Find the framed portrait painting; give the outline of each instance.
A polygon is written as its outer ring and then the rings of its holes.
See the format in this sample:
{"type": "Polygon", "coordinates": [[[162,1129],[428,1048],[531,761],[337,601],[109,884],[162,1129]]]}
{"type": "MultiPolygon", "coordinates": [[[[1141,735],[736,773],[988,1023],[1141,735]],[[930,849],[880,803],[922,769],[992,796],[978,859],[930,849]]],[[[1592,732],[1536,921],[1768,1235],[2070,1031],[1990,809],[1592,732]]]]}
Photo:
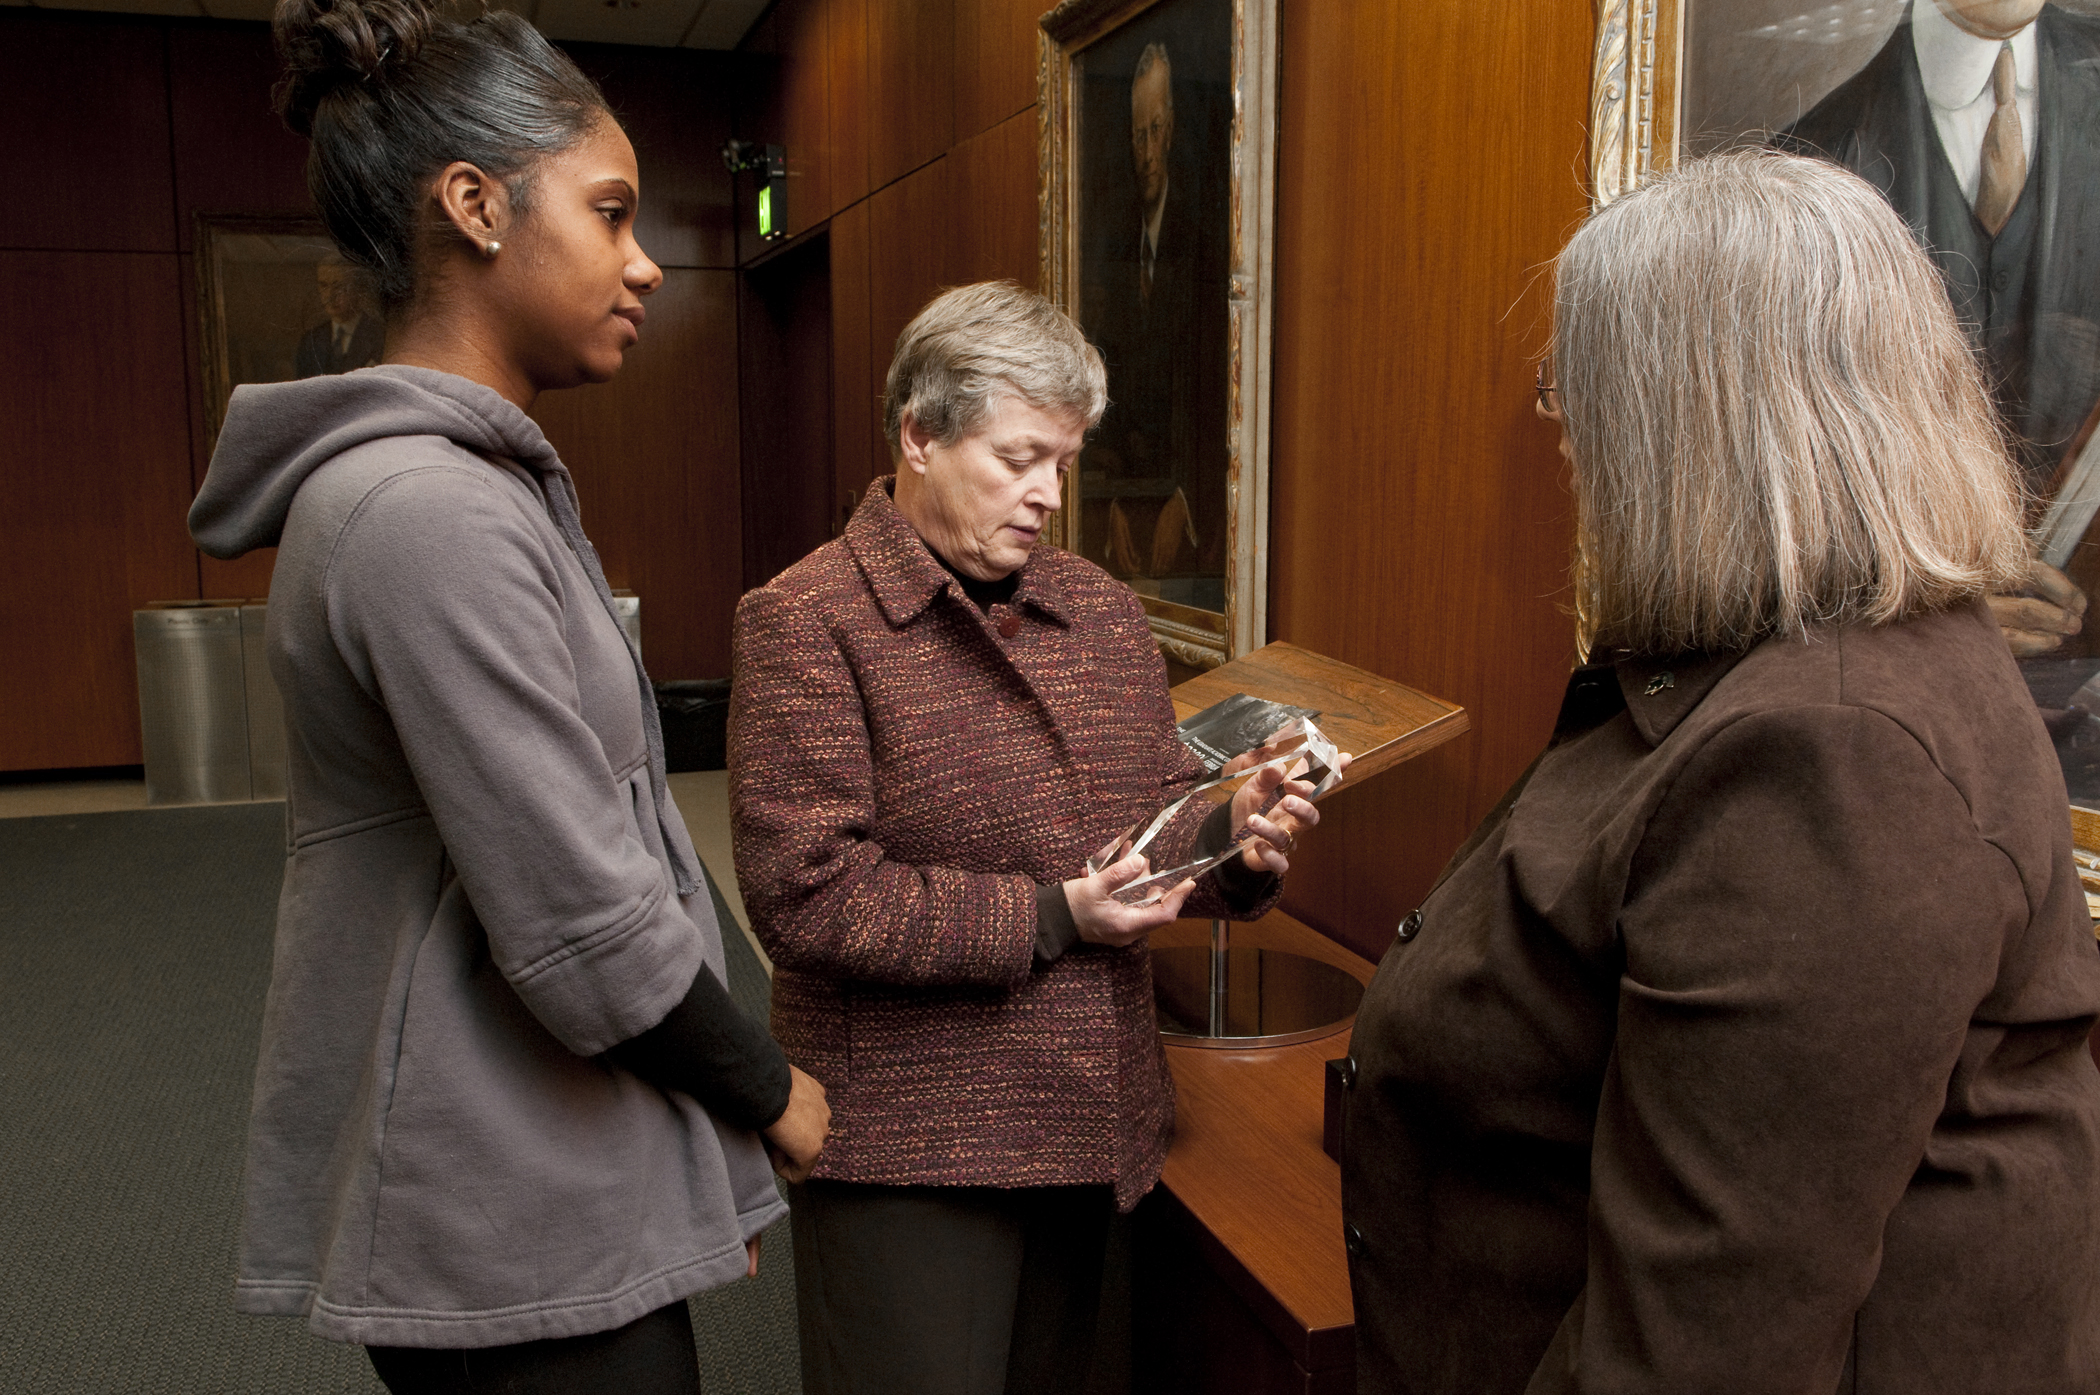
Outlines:
{"type": "Polygon", "coordinates": [[[203,374],[209,431],[214,442],[233,388],[241,384],[276,382],[341,372],[378,363],[383,349],[384,322],[365,273],[342,259],[316,219],[265,216],[198,214],[196,251],[203,374]]]}
{"type": "Polygon", "coordinates": [[[2100,809],[2100,606],[2074,621],[2100,583],[2100,183],[2100,0],[1687,0],[1599,0],[1592,92],[1591,165],[1594,198],[1608,203],[1652,170],[1711,151],[1761,144],[1826,158],[1849,167],[1881,190],[1931,256],[1989,380],[2028,495],[2036,561],[2034,585],[1997,612],[2061,758],[2073,802],[2100,809]]]}
{"type": "Polygon", "coordinates": [[[1040,128],[1042,285],[1075,318],[1107,361],[1110,405],[1067,483],[1060,541],[1126,582],[1142,599],[1163,652],[1182,665],[1208,669],[1266,640],[1268,354],[1273,194],[1276,0],[1067,0],[1042,18],[1040,128]]]}

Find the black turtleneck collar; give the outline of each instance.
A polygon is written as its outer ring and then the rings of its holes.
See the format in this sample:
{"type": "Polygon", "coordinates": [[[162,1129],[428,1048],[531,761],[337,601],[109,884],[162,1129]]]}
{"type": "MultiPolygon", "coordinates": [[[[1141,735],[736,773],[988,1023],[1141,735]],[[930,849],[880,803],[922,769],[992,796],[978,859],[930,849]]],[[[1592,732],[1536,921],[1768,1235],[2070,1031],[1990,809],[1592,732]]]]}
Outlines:
{"type": "Polygon", "coordinates": [[[963,573],[928,543],[927,550],[942,567],[959,583],[964,594],[981,612],[988,613],[991,605],[1011,603],[1019,584],[1019,570],[993,581],[978,580],[963,573]]]}

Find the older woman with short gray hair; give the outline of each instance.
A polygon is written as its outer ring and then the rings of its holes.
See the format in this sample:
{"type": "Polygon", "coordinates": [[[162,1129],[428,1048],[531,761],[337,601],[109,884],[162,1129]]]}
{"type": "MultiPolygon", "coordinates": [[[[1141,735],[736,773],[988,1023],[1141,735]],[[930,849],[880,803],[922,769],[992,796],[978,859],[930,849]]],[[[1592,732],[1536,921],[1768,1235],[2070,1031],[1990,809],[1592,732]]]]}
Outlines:
{"type": "Polygon", "coordinates": [[[1089,875],[1088,857],[1194,782],[1204,767],[1179,744],[1161,659],[1136,596],[1090,563],[1042,542],[1068,471],[1107,401],[1102,360],[1069,319],[1040,297],[1004,282],[948,290],[904,328],[888,378],[886,424],[898,473],[872,486],[842,535],[743,600],[737,615],[729,755],[737,870],[755,930],[775,962],[773,1025],[791,1060],[827,1086],[834,1134],[820,1166],[792,1197],[805,1389],[863,1395],[1079,1390],[1088,1367],[1108,1222],[1157,1181],[1173,1119],[1173,1088],[1155,1026],[1145,934],[1184,913],[1251,919],[1274,902],[1295,836],[1318,820],[1307,787],[1268,769],[1216,809],[1195,800],[1153,839],[1152,860],[1170,868],[1257,834],[1243,854],[1148,906],[1125,906],[1112,895],[1147,870],[1139,854],[1089,875]]]}
{"type": "Polygon", "coordinates": [[[1342,1179],[1363,1392],[1486,1394],[2100,1391],[2100,1077],[2085,1046],[2100,1008],[2100,960],[2074,862],[2057,759],[1985,600],[2026,565],[2014,475],[1979,374],[1930,261],[1873,187],[1835,166],[1766,152],[1693,161],[1596,213],[1559,258],[1552,375],[1541,373],[1540,412],[1561,425],[1576,494],[1578,638],[1591,660],[1571,677],[1552,742],[1455,858],[1382,962],[1357,1019],[1342,1179]]]}

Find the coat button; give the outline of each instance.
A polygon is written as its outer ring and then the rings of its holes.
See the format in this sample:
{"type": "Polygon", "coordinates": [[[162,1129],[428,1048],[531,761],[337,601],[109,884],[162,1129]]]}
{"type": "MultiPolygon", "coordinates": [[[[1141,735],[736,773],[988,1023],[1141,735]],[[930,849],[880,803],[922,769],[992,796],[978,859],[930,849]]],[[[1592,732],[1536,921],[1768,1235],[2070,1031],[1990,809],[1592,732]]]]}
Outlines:
{"type": "Polygon", "coordinates": [[[1360,1228],[1353,1223],[1345,1223],[1343,1232],[1346,1253],[1353,1258],[1361,1255],[1363,1248],[1363,1237],[1360,1228]]]}
{"type": "Polygon", "coordinates": [[[997,631],[1002,638],[1011,639],[1019,632],[1020,622],[1016,615],[1010,613],[1003,616],[997,623],[997,631]]]}
{"type": "Polygon", "coordinates": [[[2003,293],[2007,288],[2010,281],[2010,275],[2008,271],[2000,270],[1993,274],[1991,281],[1991,286],[1994,291],[2003,293]]]}
{"type": "Polygon", "coordinates": [[[1344,1059],[1340,1067],[1341,1086],[1346,1090],[1353,1090],[1358,1076],[1358,1064],[1352,1053],[1344,1059]]]}
{"type": "Polygon", "coordinates": [[[1410,912],[1399,924],[1396,933],[1399,942],[1404,943],[1411,941],[1421,930],[1423,923],[1423,917],[1419,908],[1410,912]]]}

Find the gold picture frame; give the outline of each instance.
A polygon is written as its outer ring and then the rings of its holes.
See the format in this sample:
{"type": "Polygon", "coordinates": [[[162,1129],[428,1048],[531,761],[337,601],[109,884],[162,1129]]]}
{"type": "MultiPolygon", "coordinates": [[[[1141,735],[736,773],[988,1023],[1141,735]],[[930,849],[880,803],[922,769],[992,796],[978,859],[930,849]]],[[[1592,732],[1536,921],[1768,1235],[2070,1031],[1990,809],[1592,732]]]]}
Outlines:
{"type": "Polygon", "coordinates": [[[1139,592],[1159,646],[1170,659],[1197,670],[1214,667],[1266,644],[1271,308],[1274,233],[1278,0],[1065,0],[1039,21],[1039,233],[1042,290],[1076,318],[1109,360],[1110,410],[1069,479],[1056,541],[1101,563],[1139,592]]]}
{"type": "Polygon", "coordinates": [[[198,214],[195,219],[196,281],[200,351],[208,441],[214,445],[233,387],[344,371],[376,361],[383,347],[383,321],[363,272],[344,264],[319,220],[310,217],[236,214],[198,214]],[[349,326],[335,324],[323,297],[340,295],[349,326]]]}
{"type": "Polygon", "coordinates": [[[1669,168],[1676,156],[1683,0],[1594,0],[1597,16],[1591,87],[1589,164],[1593,202],[1600,207],[1637,185],[1649,170],[1669,168]]]}

